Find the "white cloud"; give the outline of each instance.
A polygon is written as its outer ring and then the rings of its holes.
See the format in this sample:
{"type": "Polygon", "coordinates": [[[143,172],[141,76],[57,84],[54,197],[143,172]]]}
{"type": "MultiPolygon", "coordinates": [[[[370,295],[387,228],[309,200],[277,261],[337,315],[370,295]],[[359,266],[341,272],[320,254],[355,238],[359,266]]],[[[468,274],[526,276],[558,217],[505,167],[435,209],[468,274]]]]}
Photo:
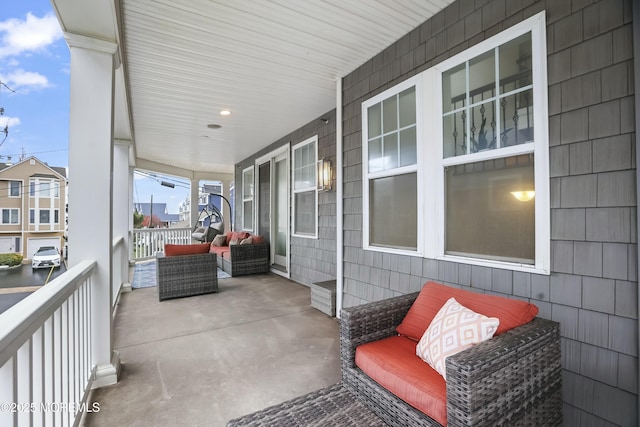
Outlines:
{"type": "Polygon", "coordinates": [[[0,130],[3,130],[7,124],[10,129],[13,127],[17,126],[21,124],[20,118],[16,117],[2,116],[0,116],[0,130]]]}
{"type": "Polygon", "coordinates": [[[42,88],[46,88],[50,86],[50,84],[46,76],[35,72],[26,71],[21,69],[17,69],[11,73],[4,76],[3,75],[4,81],[12,90],[17,91],[27,89],[42,88]]]}
{"type": "Polygon", "coordinates": [[[56,17],[52,14],[48,14],[40,18],[28,12],[24,20],[16,19],[10,19],[0,22],[0,58],[8,57],[36,51],[41,51],[61,38],[63,35],[56,17]]]}

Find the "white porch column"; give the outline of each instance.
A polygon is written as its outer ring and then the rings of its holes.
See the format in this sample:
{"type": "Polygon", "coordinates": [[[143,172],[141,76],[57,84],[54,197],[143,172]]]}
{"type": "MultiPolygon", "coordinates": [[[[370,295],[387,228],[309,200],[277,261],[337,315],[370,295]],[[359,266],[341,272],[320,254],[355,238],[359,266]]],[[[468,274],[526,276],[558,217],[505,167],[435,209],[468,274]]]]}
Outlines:
{"type": "Polygon", "coordinates": [[[130,179],[129,175],[132,174],[132,170],[129,166],[129,157],[130,141],[120,140],[116,140],[114,148],[114,163],[113,186],[114,191],[113,210],[114,219],[113,226],[114,229],[113,234],[116,240],[124,239],[114,254],[119,256],[114,259],[114,275],[119,273],[119,277],[113,277],[114,297],[116,297],[119,288],[122,287],[121,292],[126,292],[131,291],[131,285],[128,280],[129,278],[129,268],[128,263],[130,250],[129,225],[132,220],[132,211],[129,207],[132,200],[132,193],[130,190],[130,179]]]}
{"type": "Polygon", "coordinates": [[[196,224],[200,212],[198,208],[199,196],[199,179],[190,179],[190,209],[191,225],[192,229],[196,224]]]}
{"type": "Polygon", "coordinates": [[[70,48],[71,66],[70,95],[69,159],[70,202],[69,207],[69,264],[73,266],[85,259],[97,261],[97,270],[92,282],[91,295],[92,362],[95,369],[94,388],[116,383],[119,371],[119,355],[113,351],[112,324],[112,248],[114,219],[113,214],[113,123],[114,55],[117,51],[117,44],[68,33],[64,35],[70,48]]]}

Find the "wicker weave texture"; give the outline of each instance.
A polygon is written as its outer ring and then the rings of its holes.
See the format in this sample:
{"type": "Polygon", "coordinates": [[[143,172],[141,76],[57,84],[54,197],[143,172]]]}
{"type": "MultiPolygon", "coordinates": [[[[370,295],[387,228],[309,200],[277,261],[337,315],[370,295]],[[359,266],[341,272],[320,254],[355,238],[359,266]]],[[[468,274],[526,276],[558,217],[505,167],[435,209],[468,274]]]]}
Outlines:
{"type": "Polygon", "coordinates": [[[157,284],[159,300],[198,295],[217,292],[218,288],[216,253],[206,253],[204,254],[186,255],[157,258],[157,284]]]}
{"type": "Polygon", "coordinates": [[[217,263],[222,269],[233,277],[242,275],[264,273],[269,271],[269,243],[262,243],[258,244],[238,245],[233,245],[229,246],[231,259],[224,258],[217,263]]]}
{"type": "Polygon", "coordinates": [[[326,388],[233,420],[229,421],[227,427],[300,427],[304,426],[325,427],[339,426],[348,427],[358,426],[369,427],[382,427],[386,425],[352,395],[340,384],[326,388]]]}
{"type": "MultiPolygon", "coordinates": [[[[447,359],[447,425],[456,426],[537,425],[562,425],[561,375],[559,323],[537,318],[532,322],[495,337],[447,359]]],[[[394,335],[396,327],[401,321],[418,294],[415,293],[346,309],[341,312],[341,360],[344,385],[382,419],[390,425],[399,426],[438,426],[439,424],[380,386],[355,366],[355,350],[358,345],[394,335]]]]}

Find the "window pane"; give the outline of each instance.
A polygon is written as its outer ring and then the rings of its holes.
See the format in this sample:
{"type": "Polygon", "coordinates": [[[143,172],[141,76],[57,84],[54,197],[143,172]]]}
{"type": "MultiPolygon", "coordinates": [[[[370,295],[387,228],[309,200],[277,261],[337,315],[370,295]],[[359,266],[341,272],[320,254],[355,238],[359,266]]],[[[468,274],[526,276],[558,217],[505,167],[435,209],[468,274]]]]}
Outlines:
{"type": "Polygon", "coordinates": [[[458,109],[466,106],[466,64],[464,63],[442,74],[443,96],[443,111],[444,113],[458,109]]]}
{"type": "Polygon", "coordinates": [[[469,61],[469,94],[471,103],[479,102],[488,97],[495,96],[495,52],[493,49],[469,61]]]}
{"type": "Polygon", "coordinates": [[[55,224],[59,224],[59,212],[60,211],[56,210],[54,212],[54,222],[55,224]]]}
{"type": "Polygon", "coordinates": [[[10,211],[7,209],[3,209],[2,212],[2,223],[4,224],[8,224],[10,221],[10,211]]]}
{"type": "Polygon", "coordinates": [[[470,108],[471,121],[470,134],[471,152],[474,153],[496,148],[496,124],[494,102],[490,102],[470,108]]]}
{"type": "Polygon", "coordinates": [[[383,101],[383,133],[387,133],[398,129],[398,124],[397,118],[398,110],[397,103],[397,98],[395,95],[383,101]]]}
{"type": "Polygon", "coordinates": [[[449,167],[446,171],[446,253],[451,254],[469,255],[477,258],[506,260],[533,264],[535,257],[535,226],[534,167],[533,154],[506,158],[449,167]],[[517,196],[525,201],[517,200],[517,196]],[[527,195],[532,197],[527,201],[527,195]]]}
{"type": "Polygon", "coordinates": [[[34,224],[35,222],[35,211],[34,209],[30,209],[29,212],[29,220],[30,224],[34,224]]]}
{"type": "Polygon", "coordinates": [[[398,175],[370,180],[369,187],[369,213],[370,217],[369,230],[369,240],[371,245],[414,250],[417,250],[417,173],[398,175]]]}
{"type": "Polygon", "coordinates": [[[399,108],[400,128],[412,125],[416,123],[416,104],[415,87],[413,87],[404,91],[399,94],[399,108]]]}
{"type": "Polygon", "coordinates": [[[253,171],[251,170],[243,173],[243,198],[253,197],[253,171]]]}
{"type": "Polygon", "coordinates": [[[39,213],[40,221],[38,221],[42,224],[46,224],[50,223],[50,211],[48,210],[40,210],[39,213]]]}
{"type": "Polygon", "coordinates": [[[368,138],[370,139],[381,135],[382,123],[381,108],[381,104],[379,103],[368,108],[368,138]]]}
{"type": "Polygon", "coordinates": [[[248,229],[253,229],[253,201],[247,201],[243,202],[243,228],[248,229]]]}
{"type": "Polygon", "coordinates": [[[506,96],[500,100],[501,118],[502,118],[501,125],[502,129],[501,138],[501,146],[503,147],[521,144],[533,141],[534,137],[533,112],[533,98],[532,89],[512,95],[506,96]]]}
{"type": "Polygon", "coordinates": [[[384,169],[387,170],[392,169],[398,167],[398,133],[393,133],[384,137],[384,142],[383,146],[384,152],[384,169]]]}
{"type": "Polygon", "coordinates": [[[376,139],[369,141],[368,150],[368,166],[369,172],[375,172],[380,171],[384,169],[384,160],[382,154],[382,138],[376,138],[376,139]]]}
{"type": "Polygon", "coordinates": [[[499,47],[499,54],[500,92],[504,93],[528,86],[532,84],[532,70],[531,33],[527,33],[499,47]]]}
{"type": "Polygon", "coordinates": [[[443,121],[443,154],[444,158],[460,155],[467,154],[466,151],[465,131],[466,127],[466,112],[462,111],[444,116],[443,121]]]}
{"type": "Polygon", "coordinates": [[[400,132],[400,162],[399,166],[413,165],[417,163],[416,144],[416,127],[414,126],[400,132]]]}
{"type": "Polygon", "coordinates": [[[18,197],[20,194],[20,182],[16,181],[10,181],[10,196],[14,197],[18,197]]]}
{"type": "Polygon", "coordinates": [[[49,197],[50,195],[50,182],[42,181],[40,181],[39,185],[39,189],[37,189],[38,193],[39,193],[39,197],[49,197]]]}
{"type": "Polygon", "coordinates": [[[315,234],[315,220],[316,216],[315,211],[315,191],[308,191],[310,192],[295,193],[295,228],[294,232],[298,234],[315,234]]]}
{"type": "Polygon", "coordinates": [[[11,223],[14,224],[18,224],[19,222],[19,211],[16,209],[12,209],[11,212],[11,223]]]}
{"type": "Polygon", "coordinates": [[[31,181],[30,184],[30,196],[33,197],[35,196],[35,182],[31,181]]]}

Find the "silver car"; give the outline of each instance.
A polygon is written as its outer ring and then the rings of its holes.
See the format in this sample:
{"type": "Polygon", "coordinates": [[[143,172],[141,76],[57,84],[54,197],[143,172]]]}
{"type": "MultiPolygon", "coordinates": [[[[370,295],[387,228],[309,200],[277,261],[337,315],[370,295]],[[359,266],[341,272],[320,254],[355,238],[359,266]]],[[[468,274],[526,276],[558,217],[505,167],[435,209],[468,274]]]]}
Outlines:
{"type": "Polygon", "coordinates": [[[39,248],[32,258],[32,269],[45,268],[49,268],[53,267],[57,268],[60,267],[61,259],[60,253],[56,247],[50,246],[47,246],[39,248]]]}

